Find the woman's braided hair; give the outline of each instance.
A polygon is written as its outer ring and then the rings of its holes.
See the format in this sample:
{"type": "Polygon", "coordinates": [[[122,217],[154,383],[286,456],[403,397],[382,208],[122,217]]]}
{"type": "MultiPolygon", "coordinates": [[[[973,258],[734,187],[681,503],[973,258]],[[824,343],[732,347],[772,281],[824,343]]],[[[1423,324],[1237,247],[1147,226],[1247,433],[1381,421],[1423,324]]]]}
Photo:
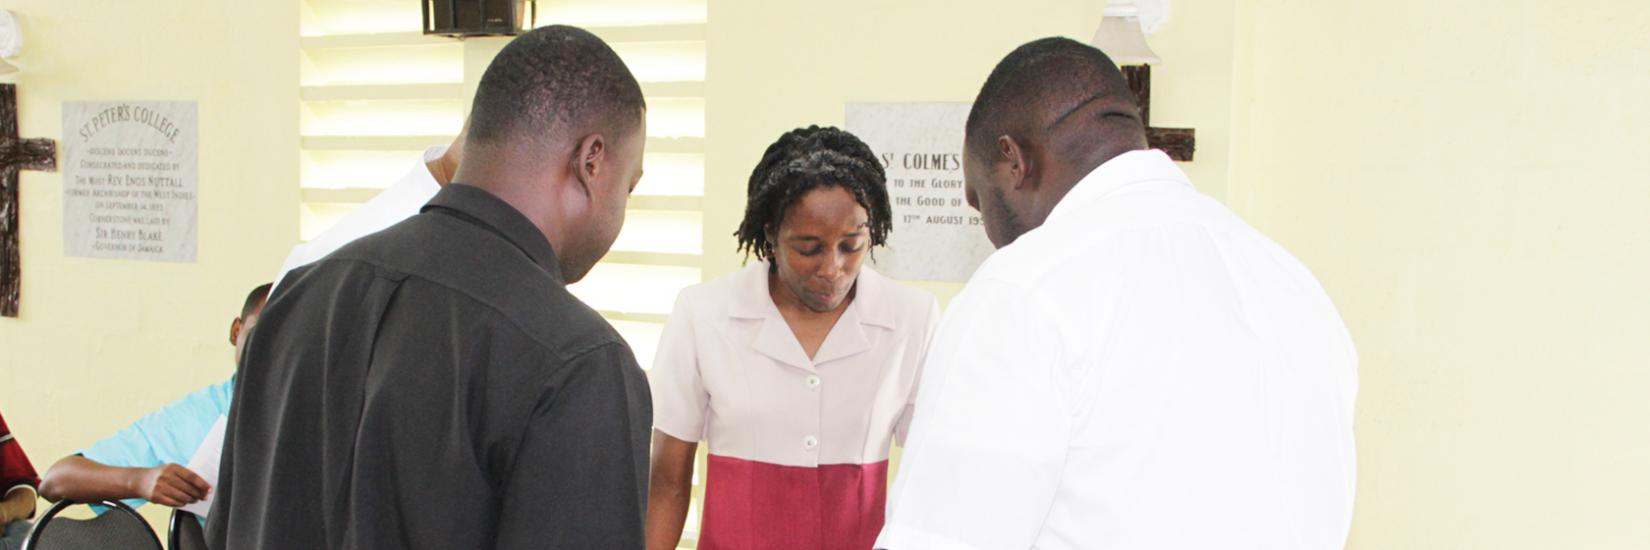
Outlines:
{"type": "Polygon", "coordinates": [[[743,220],[735,233],[739,251],[755,255],[758,260],[772,260],[774,250],[768,234],[778,232],[786,211],[808,192],[820,187],[839,186],[849,191],[868,214],[871,246],[883,245],[893,224],[883,167],[869,147],[853,134],[834,127],[809,126],[787,132],[769,146],[750,176],[747,193],[747,205],[743,220]]]}

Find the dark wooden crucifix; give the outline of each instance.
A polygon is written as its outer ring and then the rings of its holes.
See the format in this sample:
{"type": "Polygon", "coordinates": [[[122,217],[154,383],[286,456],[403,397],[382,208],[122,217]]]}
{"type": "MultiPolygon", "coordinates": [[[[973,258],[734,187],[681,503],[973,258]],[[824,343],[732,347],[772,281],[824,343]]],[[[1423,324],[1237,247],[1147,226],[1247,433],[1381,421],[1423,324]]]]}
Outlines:
{"type": "Polygon", "coordinates": [[[1129,65],[1121,67],[1125,80],[1136,98],[1140,113],[1140,117],[1147,130],[1149,146],[1162,150],[1174,160],[1184,162],[1192,161],[1195,148],[1195,130],[1184,128],[1162,128],[1152,127],[1150,123],[1150,65],[1129,65]]]}
{"type": "Polygon", "coordinates": [[[19,206],[18,191],[20,170],[56,171],[56,148],[53,140],[42,138],[23,139],[19,137],[16,92],[14,84],[0,84],[0,316],[17,317],[20,293],[19,206]]]}

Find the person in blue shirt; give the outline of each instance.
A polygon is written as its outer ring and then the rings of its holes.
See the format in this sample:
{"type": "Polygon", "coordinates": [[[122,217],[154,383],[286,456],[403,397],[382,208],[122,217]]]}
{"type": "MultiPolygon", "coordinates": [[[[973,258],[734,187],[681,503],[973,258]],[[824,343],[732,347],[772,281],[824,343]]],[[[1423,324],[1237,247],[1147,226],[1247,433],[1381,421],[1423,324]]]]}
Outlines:
{"type": "MultiPolygon", "coordinates": [[[[235,381],[233,374],[228,380],[193,392],[134,422],[123,430],[55,463],[46,473],[40,485],[40,496],[52,501],[67,499],[79,502],[106,500],[122,500],[135,508],[149,502],[178,507],[200,501],[210,492],[214,481],[206,479],[182,465],[190,460],[218,420],[229,412],[235,381]]],[[[270,283],[254,289],[246,298],[240,315],[230,325],[230,340],[235,349],[237,364],[270,291],[270,283]]]]}

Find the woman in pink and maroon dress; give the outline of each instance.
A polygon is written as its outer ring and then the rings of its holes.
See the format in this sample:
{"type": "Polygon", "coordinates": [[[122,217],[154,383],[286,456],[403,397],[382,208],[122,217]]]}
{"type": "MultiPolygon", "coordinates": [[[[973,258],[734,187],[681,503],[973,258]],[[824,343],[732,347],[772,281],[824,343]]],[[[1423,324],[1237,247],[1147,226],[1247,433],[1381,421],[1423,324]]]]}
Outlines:
{"type": "Polygon", "coordinates": [[[651,373],[655,429],[647,530],[649,550],[673,549],[679,542],[688,506],[694,457],[699,440],[710,445],[704,507],[697,545],[702,550],[869,550],[883,524],[891,441],[909,426],[920,366],[940,314],[936,299],[925,292],[895,282],[862,265],[871,247],[883,244],[892,224],[883,168],[869,148],[852,134],[833,128],[810,127],[789,132],[769,147],[750,178],[745,217],[737,234],[740,248],[758,259],[738,272],[683,290],[666,325],[651,373]]]}

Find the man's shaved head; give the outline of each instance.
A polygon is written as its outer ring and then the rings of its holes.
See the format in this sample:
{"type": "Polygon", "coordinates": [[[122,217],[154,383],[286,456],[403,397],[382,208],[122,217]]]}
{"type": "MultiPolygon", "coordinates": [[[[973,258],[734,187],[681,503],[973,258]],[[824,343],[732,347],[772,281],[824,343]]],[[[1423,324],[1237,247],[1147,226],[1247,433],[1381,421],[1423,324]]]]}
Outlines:
{"type": "Polygon", "coordinates": [[[628,196],[642,176],[646,139],[646,106],[639,84],[620,57],[596,35],[574,27],[557,25],[539,28],[514,38],[493,58],[479,82],[453,183],[481,188],[509,204],[537,227],[553,248],[560,275],[567,283],[577,282],[608,252],[623,226],[628,196]]]}
{"type": "Polygon", "coordinates": [[[641,122],[645,109],[645,102],[639,84],[617,54],[602,40],[585,30],[568,26],[555,25],[537,29],[515,38],[499,52],[482,76],[474,100],[468,128],[468,144],[483,148],[525,136],[547,139],[576,139],[592,131],[604,131],[616,139],[641,122]]]}
{"type": "Polygon", "coordinates": [[[272,283],[266,283],[252,289],[246,297],[241,310],[241,318],[250,317],[258,315],[266,302],[272,287],[272,283]]]}
{"type": "Polygon", "coordinates": [[[1116,64],[1100,50],[1067,38],[1053,37],[1030,42],[1009,53],[991,72],[972,107],[965,128],[965,174],[969,203],[982,212],[989,238],[1000,248],[1043,223],[1055,203],[1088,172],[1121,153],[1147,148],[1146,134],[1134,97],[1116,64]]]}
{"type": "Polygon", "coordinates": [[[248,337],[255,325],[267,300],[272,287],[272,283],[266,283],[256,287],[248,294],[243,302],[240,316],[232,321],[230,329],[229,339],[235,350],[235,358],[238,365],[243,355],[248,337]]]}
{"type": "Polygon", "coordinates": [[[1007,55],[991,72],[974,103],[966,123],[967,146],[976,153],[984,153],[992,149],[996,137],[1007,135],[1022,141],[1037,141],[1051,130],[1068,122],[1103,122],[1092,120],[1068,120],[1074,117],[1093,117],[1092,108],[1097,106],[1109,108],[1125,118],[1132,116],[1135,128],[1126,123],[1117,125],[1118,139],[1138,138],[1143,146],[1145,133],[1138,123],[1138,114],[1133,95],[1118,68],[1102,51],[1068,38],[1050,37],[1024,44],[1007,55]]]}

